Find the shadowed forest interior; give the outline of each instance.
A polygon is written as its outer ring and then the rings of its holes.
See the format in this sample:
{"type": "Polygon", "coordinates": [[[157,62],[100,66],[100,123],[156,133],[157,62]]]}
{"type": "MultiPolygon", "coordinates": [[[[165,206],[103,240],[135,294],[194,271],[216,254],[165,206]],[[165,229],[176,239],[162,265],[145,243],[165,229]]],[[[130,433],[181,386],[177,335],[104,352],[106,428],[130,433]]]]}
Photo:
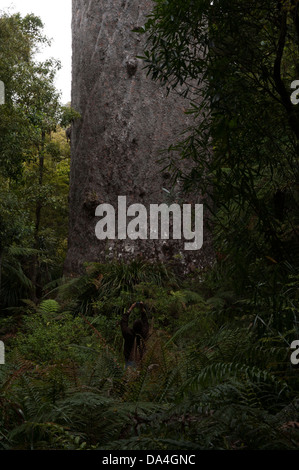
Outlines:
{"type": "MultiPolygon", "coordinates": [[[[78,129],[87,118],[69,102],[63,104],[53,82],[60,65],[55,59],[38,63],[34,53],[49,40],[44,36],[42,20],[33,14],[25,16],[0,11],[0,81],[5,85],[5,102],[0,105],[0,339],[5,347],[5,363],[0,365],[0,450],[215,450],[298,449],[299,439],[299,264],[299,0],[257,0],[253,6],[240,0],[167,0],[155,0],[143,26],[132,25],[134,36],[145,43],[140,60],[149,78],[167,94],[175,93],[189,102],[184,112],[189,124],[176,142],[156,155],[168,177],[168,204],[178,201],[175,190],[177,182],[186,198],[199,192],[205,196],[204,209],[209,215],[204,226],[214,252],[205,265],[196,262],[185,267],[181,253],[172,250],[162,261],[140,255],[121,260],[117,254],[82,263],[79,272],[66,273],[65,262],[70,242],[69,215],[76,210],[69,201],[70,179],[81,170],[70,166],[74,147],[72,129],[78,129]],[[123,315],[135,301],[143,302],[150,327],[143,356],[134,367],[125,365],[123,337],[120,324],[123,315]]],[[[128,63],[126,80],[134,80],[135,63],[128,63]]],[[[138,306],[130,314],[130,326],[141,315],[138,306]]],[[[89,246],[80,232],[84,253],[89,246]]]]}

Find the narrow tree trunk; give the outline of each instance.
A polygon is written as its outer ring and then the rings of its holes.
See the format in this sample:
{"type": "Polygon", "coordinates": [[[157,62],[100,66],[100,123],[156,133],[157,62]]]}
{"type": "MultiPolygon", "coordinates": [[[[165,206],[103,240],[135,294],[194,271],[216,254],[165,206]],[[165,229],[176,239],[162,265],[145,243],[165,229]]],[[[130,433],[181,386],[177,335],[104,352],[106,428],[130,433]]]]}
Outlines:
{"type": "MultiPolygon", "coordinates": [[[[41,215],[43,204],[39,196],[37,200],[35,214],[35,219],[34,242],[34,249],[37,250],[39,249],[39,232],[41,219],[41,215]]],[[[38,255],[35,253],[33,257],[32,272],[33,298],[37,302],[37,286],[38,272],[39,262],[38,255]]],[[[44,167],[44,157],[45,135],[45,131],[42,131],[42,141],[39,158],[39,178],[38,183],[40,189],[43,185],[44,167]]]]}

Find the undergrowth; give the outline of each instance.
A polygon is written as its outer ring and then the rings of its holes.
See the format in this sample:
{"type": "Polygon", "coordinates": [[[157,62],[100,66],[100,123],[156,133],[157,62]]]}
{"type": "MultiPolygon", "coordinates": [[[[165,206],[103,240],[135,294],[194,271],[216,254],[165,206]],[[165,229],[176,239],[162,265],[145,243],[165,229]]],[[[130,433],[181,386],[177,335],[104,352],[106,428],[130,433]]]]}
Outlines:
{"type": "Polygon", "coordinates": [[[55,299],[48,298],[38,305],[26,300],[17,331],[10,335],[11,322],[5,317],[0,322],[1,331],[7,339],[6,365],[0,368],[0,449],[107,449],[111,450],[120,449],[298,449],[299,430],[298,369],[290,364],[288,341],[290,333],[284,330],[278,331],[257,303],[233,295],[228,291],[214,292],[208,299],[206,293],[213,283],[211,278],[196,289],[194,282],[180,283],[165,267],[141,268],[134,264],[126,266],[93,265],[87,268],[86,275],[63,284],[55,293],[55,299]],[[123,342],[119,325],[120,316],[134,300],[142,300],[146,303],[151,329],[146,352],[141,367],[124,369],[123,342]],[[264,325],[257,318],[265,318],[264,325]]]}

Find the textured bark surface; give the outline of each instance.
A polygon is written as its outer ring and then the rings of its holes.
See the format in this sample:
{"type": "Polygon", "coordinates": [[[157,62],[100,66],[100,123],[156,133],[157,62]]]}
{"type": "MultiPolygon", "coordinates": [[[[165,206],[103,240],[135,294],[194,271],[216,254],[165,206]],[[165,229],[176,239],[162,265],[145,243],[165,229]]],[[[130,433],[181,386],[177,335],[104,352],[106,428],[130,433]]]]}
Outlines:
{"type": "Polygon", "coordinates": [[[103,203],[111,203],[116,209],[118,196],[127,196],[128,204],[141,203],[146,205],[165,202],[166,193],[163,188],[169,189],[169,175],[161,171],[162,165],[157,162],[160,151],[176,141],[178,136],[188,123],[184,110],[188,107],[188,103],[176,94],[166,96],[166,90],[146,76],[142,61],[135,57],[143,53],[143,38],[132,32],[133,28],[142,26],[153,2],[146,0],[73,0],[73,63],[72,106],[81,113],[82,119],[73,125],[71,142],[72,150],[71,168],[69,245],[65,268],[67,274],[79,272],[84,261],[103,261],[113,258],[133,258],[140,255],[147,259],[165,260],[175,258],[185,267],[205,265],[210,258],[209,242],[205,238],[203,248],[196,252],[184,252],[183,241],[124,240],[98,241],[95,235],[95,226],[99,219],[95,214],[96,207],[103,203]]]}

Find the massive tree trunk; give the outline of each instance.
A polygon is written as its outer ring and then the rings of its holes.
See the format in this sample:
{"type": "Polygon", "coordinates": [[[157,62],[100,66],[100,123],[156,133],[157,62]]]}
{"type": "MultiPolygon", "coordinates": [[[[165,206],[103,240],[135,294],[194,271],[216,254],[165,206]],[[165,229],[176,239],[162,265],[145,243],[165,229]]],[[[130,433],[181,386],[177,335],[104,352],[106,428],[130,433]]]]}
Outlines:
{"type": "Polygon", "coordinates": [[[159,151],[174,143],[183,129],[188,125],[188,119],[184,112],[189,103],[174,93],[167,96],[166,90],[146,76],[142,60],[135,58],[143,53],[144,38],[131,31],[135,28],[142,26],[153,2],[146,0],[73,0],[73,63],[72,106],[81,113],[81,119],[72,126],[69,245],[65,268],[67,274],[80,272],[83,262],[133,258],[140,255],[147,259],[179,259],[185,267],[205,265],[209,257],[208,243],[204,239],[204,248],[198,251],[184,251],[183,241],[139,240],[117,240],[99,241],[95,235],[95,226],[99,219],[95,214],[96,207],[103,203],[110,203],[117,209],[117,196],[127,196],[128,205],[138,203],[146,205],[165,202],[167,194],[163,188],[170,190],[169,174],[162,171],[163,165],[158,163],[159,151]]]}

